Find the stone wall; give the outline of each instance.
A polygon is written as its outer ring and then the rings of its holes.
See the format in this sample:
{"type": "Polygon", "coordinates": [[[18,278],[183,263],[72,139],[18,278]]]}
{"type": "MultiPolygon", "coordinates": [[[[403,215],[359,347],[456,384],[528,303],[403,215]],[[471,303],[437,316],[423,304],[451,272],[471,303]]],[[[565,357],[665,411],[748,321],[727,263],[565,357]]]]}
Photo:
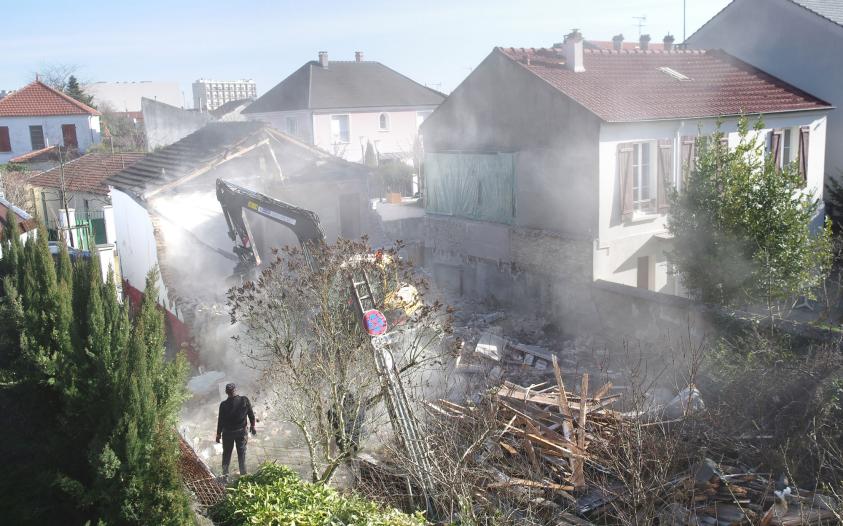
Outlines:
{"type": "Polygon", "coordinates": [[[592,241],[547,231],[427,215],[424,221],[424,265],[432,274],[437,284],[453,294],[499,306],[536,314],[569,335],[597,335],[618,348],[626,342],[633,345],[654,346],[690,336],[696,341],[713,332],[706,309],[686,299],[600,280],[593,281],[592,241]]]}

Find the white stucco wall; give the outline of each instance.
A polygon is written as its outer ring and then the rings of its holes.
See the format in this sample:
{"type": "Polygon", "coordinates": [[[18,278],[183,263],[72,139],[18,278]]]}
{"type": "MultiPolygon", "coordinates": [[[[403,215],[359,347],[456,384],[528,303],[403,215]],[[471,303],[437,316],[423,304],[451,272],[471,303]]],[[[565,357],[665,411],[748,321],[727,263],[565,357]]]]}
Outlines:
{"type": "MultiPolygon", "coordinates": [[[[839,108],[843,107],[843,55],[838,51],[843,43],[843,27],[787,0],[736,0],[689,38],[689,43],[692,47],[723,50],[839,108]]],[[[839,179],[843,176],[843,113],[838,109],[828,115],[828,147],[826,151],[826,173],[839,179]]]]}
{"type": "MultiPolygon", "coordinates": [[[[158,257],[152,222],[146,209],[125,193],[112,188],[111,194],[115,223],[116,243],[120,262],[122,278],[135,288],[143,292],[147,273],[158,264],[158,257]]],[[[158,284],[158,303],[166,307],[167,291],[159,273],[158,284]]]]}
{"type": "Polygon", "coordinates": [[[417,113],[435,110],[435,106],[410,109],[372,109],[365,111],[351,111],[313,112],[313,130],[314,144],[327,151],[353,162],[362,162],[367,142],[371,141],[380,154],[400,154],[411,157],[420,122],[417,113]],[[349,144],[333,145],[331,127],[331,119],[332,115],[349,115],[349,144]],[[379,117],[382,112],[388,115],[389,125],[387,130],[380,130],[379,117]]]}
{"type": "Polygon", "coordinates": [[[63,145],[62,124],[75,124],[78,145],[81,152],[85,151],[93,144],[100,143],[100,117],[89,115],[68,115],[66,116],[27,117],[0,117],[0,126],[8,126],[12,152],[0,152],[0,164],[6,163],[12,158],[29,152],[33,150],[30,137],[29,126],[34,125],[39,125],[43,127],[45,142],[45,146],[63,145]]]}
{"type": "Polygon", "coordinates": [[[431,113],[437,106],[426,106],[411,109],[403,108],[393,108],[341,109],[329,111],[314,111],[304,110],[245,114],[248,119],[265,122],[283,132],[288,133],[287,122],[288,117],[296,119],[298,127],[297,137],[328,152],[353,162],[362,162],[367,142],[371,141],[380,154],[404,154],[411,157],[420,122],[419,113],[431,113]],[[331,122],[332,115],[349,115],[349,144],[334,144],[332,139],[331,122]],[[380,130],[379,117],[382,112],[388,115],[389,125],[387,130],[380,130]]]}
{"type": "Polygon", "coordinates": [[[313,121],[311,112],[307,110],[299,110],[295,111],[291,111],[260,113],[248,113],[242,114],[249,120],[260,121],[268,124],[274,128],[288,134],[287,118],[295,119],[297,126],[297,133],[293,135],[301,140],[310,144],[314,144],[312,130],[313,121]]]}
{"type": "MultiPolygon", "coordinates": [[[[666,213],[657,213],[634,216],[631,220],[621,221],[618,212],[620,193],[617,166],[617,148],[620,143],[651,141],[670,138],[673,142],[673,175],[679,174],[681,166],[681,137],[713,133],[716,124],[713,120],[666,121],[639,123],[605,124],[601,127],[599,151],[599,191],[598,236],[594,243],[594,279],[601,279],[632,286],[637,286],[638,257],[650,256],[650,289],[671,294],[681,294],[681,287],[669,273],[665,252],[669,247],[669,240],[658,237],[666,234],[666,213]]],[[[810,126],[807,187],[817,198],[822,199],[826,126],[826,112],[803,112],[763,116],[765,128],[758,133],[759,140],[764,140],[769,130],[810,126]]],[[[722,122],[721,131],[728,134],[730,146],[738,144],[737,119],[731,118],[722,122]]],[[[657,162],[653,155],[651,164],[657,162]]]]}
{"type": "Polygon", "coordinates": [[[138,81],[140,82],[95,82],[84,86],[85,92],[94,97],[94,103],[108,105],[112,110],[120,112],[138,112],[142,110],[141,99],[146,98],[178,107],[184,107],[184,98],[177,82],[138,81]]]}

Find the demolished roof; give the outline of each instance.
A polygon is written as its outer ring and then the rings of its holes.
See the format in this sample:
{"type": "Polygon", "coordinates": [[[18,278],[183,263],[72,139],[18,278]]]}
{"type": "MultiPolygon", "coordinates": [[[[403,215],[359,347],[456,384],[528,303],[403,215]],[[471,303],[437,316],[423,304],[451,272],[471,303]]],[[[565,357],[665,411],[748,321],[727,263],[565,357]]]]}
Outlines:
{"type": "Polygon", "coordinates": [[[310,61],[282,81],[245,109],[243,113],[257,113],[305,109],[316,110],[325,109],[438,106],[446,97],[441,93],[422,85],[378,62],[370,61],[330,61],[327,67],[322,67],[318,61],[310,61]]]}
{"type": "Polygon", "coordinates": [[[719,50],[631,51],[583,50],[584,72],[575,72],[567,68],[562,50],[558,48],[495,48],[500,53],[575,101],[606,122],[621,122],[712,117],[733,115],[833,109],[830,104],[719,50]]]}
{"type": "Polygon", "coordinates": [[[85,114],[99,116],[100,112],[45,84],[38,79],[24,87],[0,99],[0,117],[36,116],[81,115],[85,114]]]}
{"type": "Polygon", "coordinates": [[[62,188],[62,170],[66,192],[80,192],[107,195],[109,191],[106,180],[120,171],[130,166],[144,157],[145,153],[89,153],[65,163],[63,167],[56,167],[35,176],[29,180],[29,185],[45,188],[62,188]]]}
{"type": "MultiPolygon", "coordinates": [[[[315,176],[330,177],[362,174],[366,169],[361,165],[345,161],[278,131],[261,122],[251,121],[233,122],[211,122],[199,130],[172,144],[147,155],[131,166],[108,178],[107,184],[142,198],[150,198],[202,175],[228,161],[244,155],[257,148],[267,146],[283,162],[288,159],[305,160],[308,166],[314,168],[308,174],[308,180],[315,176]]],[[[284,177],[295,177],[297,173],[285,173],[284,177]]]]}

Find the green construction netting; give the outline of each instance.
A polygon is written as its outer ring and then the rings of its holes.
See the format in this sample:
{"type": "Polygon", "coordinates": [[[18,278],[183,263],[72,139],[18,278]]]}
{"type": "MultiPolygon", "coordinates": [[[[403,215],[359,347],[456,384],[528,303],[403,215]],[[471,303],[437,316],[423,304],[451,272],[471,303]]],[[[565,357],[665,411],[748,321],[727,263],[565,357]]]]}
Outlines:
{"type": "Polygon", "coordinates": [[[514,154],[504,154],[427,153],[425,157],[424,173],[425,179],[426,211],[431,213],[457,216],[471,219],[509,224],[513,222],[515,204],[514,191],[514,154]]]}

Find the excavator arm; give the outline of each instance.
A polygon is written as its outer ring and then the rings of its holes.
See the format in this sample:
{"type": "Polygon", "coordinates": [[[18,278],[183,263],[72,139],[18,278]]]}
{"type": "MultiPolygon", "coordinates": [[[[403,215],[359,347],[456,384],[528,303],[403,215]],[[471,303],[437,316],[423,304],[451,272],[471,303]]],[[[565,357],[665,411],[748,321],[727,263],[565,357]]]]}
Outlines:
{"type": "Polygon", "coordinates": [[[316,213],[242,187],[221,179],[216,180],[216,191],[228,228],[228,237],[236,243],[233,250],[239,260],[235,270],[235,275],[244,276],[249,274],[261,263],[260,256],[256,250],[246,214],[247,210],[290,228],[296,236],[309,264],[313,266],[313,259],[310,253],[311,248],[325,243],[325,237],[316,213]]]}

